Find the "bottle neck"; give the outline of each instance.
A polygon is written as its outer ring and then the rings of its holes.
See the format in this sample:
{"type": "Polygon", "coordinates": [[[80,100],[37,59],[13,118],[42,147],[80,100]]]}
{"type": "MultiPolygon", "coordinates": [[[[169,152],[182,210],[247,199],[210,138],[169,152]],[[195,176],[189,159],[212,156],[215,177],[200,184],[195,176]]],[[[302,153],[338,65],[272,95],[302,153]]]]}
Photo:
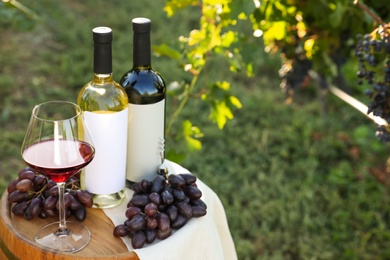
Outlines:
{"type": "Polygon", "coordinates": [[[134,67],[141,68],[150,68],[151,66],[151,53],[150,36],[150,32],[146,32],[148,33],[134,33],[133,40],[133,63],[134,67]]]}
{"type": "Polygon", "coordinates": [[[112,46],[111,42],[107,43],[96,43],[95,41],[94,46],[94,72],[95,76],[98,75],[111,75],[112,73],[112,46]]]}
{"type": "Polygon", "coordinates": [[[94,72],[93,82],[96,84],[102,84],[110,82],[114,81],[113,80],[112,73],[103,74],[95,73],[94,72]]]}

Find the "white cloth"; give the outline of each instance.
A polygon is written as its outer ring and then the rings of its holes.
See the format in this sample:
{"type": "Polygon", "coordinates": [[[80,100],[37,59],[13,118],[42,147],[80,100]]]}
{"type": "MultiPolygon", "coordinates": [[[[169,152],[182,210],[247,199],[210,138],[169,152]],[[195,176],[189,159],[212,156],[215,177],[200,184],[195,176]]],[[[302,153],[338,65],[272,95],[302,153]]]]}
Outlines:
{"type": "MultiPolygon", "coordinates": [[[[192,218],[180,229],[173,232],[171,236],[164,240],[160,240],[156,239],[152,244],[146,244],[143,248],[133,250],[130,238],[126,237],[122,239],[126,245],[129,251],[135,251],[140,260],[158,259],[161,260],[180,260],[184,259],[189,260],[209,260],[236,260],[237,256],[233,240],[231,236],[223,206],[217,195],[207,186],[199,179],[197,181],[198,188],[202,191],[202,199],[207,205],[207,213],[204,217],[192,218]]],[[[126,219],[125,213],[127,208],[127,204],[133,193],[131,189],[126,189],[126,197],[123,203],[116,207],[111,209],[104,209],[105,214],[110,218],[115,226],[123,224],[126,219]]],[[[168,169],[170,174],[186,173],[190,173],[188,170],[177,164],[170,161],[166,160],[164,164],[168,169]]]]}

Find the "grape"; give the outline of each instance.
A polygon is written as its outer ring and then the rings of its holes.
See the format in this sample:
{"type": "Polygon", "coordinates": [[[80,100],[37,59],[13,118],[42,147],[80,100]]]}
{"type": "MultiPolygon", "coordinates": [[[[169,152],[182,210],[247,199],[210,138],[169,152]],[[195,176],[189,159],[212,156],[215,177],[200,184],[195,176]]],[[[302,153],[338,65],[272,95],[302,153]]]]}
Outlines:
{"type": "Polygon", "coordinates": [[[47,184],[47,189],[51,189],[53,186],[56,186],[56,184],[53,180],[49,180],[47,184]]]}
{"type": "Polygon", "coordinates": [[[144,217],[140,214],[136,215],[130,220],[130,221],[127,226],[129,230],[133,231],[135,232],[144,229],[146,225],[146,221],[144,217]]]}
{"type": "Polygon", "coordinates": [[[148,199],[149,197],[149,201],[155,203],[157,206],[160,205],[161,201],[161,199],[160,195],[156,192],[152,192],[151,194],[150,192],[148,199]]]}
{"type": "Polygon", "coordinates": [[[177,229],[179,229],[184,226],[187,222],[187,218],[180,214],[179,214],[174,222],[171,224],[172,228],[177,229]]]}
{"type": "Polygon", "coordinates": [[[202,194],[202,193],[197,187],[190,185],[188,186],[186,186],[185,191],[186,195],[191,199],[193,200],[197,200],[197,199],[201,198],[202,194]]]}
{"type": "Polygon", "coordinates": [[[146,219],[146,229],[151,230],[156,229],[158,226],[158,222],[156,218],[147,216],[146,219]]]}
{"type": "Polygon", "coordinates": [[[29,191],[33,188],[34,184],[32,180],[28,179],[21,179],[16,185],[16,189],[20,192],[25,192],[29,191]]]}
{"type": "Polygon", "coordinates": [[[178,215],[178,210],[176,206],[174,205],[170,205],[166,210],[166,214],[167,214],[171,222],[174,222],[176,219],[178,215]]]}
{"type": "Polygon", "coordinates": [[[83,221],[86,217],[86,207],[80,207],[77,209],[72,211],[73,217],[74,215],[76,219],[80,221],[83,221]]]}
{"type": "Polygon", "coordinates": [[[129,207],[127,208],[129,209],[127,209],[125,214],[127,218],[131,220],[135,215],[137,215],[141,214],[142,211],[141,210],[139,207],[131,206],[129,207]]]}
{"type": "Polygon", "coordinates": [[[161,197],[163,204],[168,205],[170,205],[173,201],[173,195],[168,191],[170,190],[165,190],[161,193],[161,197]]]}
{"type": "Polygon", "coordinates": [[[30,205],[27,208],[24,214],[24,217],[26,220],[30,220],[37,216],[38,216],[41,211],[42,207],[42,199],[38,197],[31,199],[30,205]]]}
{"type": "Polygon", "coordinates": [[[70,194],[72,193],[68,193],[70,198],[70,203],[69,208],[74,211],[77,210],[81,208],[83,208],[83,204],[74,196],[70,194]]]}
{"type": "Polygon", "coordinates": [[[139,182],[135,183],[131,186],[133,187],[131,187],[135,194],[142,194],[142,192],[141,183],[139,182]]]}
{"type": "Polygon", "coordinates": [[[180,214],[181,214],[187,218],[191,218],[192,216],[192,209],[190,205],[184,202],[180,202],[176,204],[177,206],[177,208],[180,214]]]}
{"type": "Polygon", "coordinates": [[[120,224],[122,225],[119,225],[114,228],[113,235],[116,237],[123,237],[127,236],[129,232],[127,228],[124,224],[120,224]]]}
{"type": "Polygon", "coordinates": [[[47,178],[43,175],[36,175],[33,181],[35,186],[39,186],[38,187],[45,185],[47,182],[47,178]]]}
{"type": "Polygon", "coordinates": [[[57,215],[57,211],[56,213],[55,209],[42,209],[42,212],[44,212],[45,216],[52,217],[58,216],[57,215]]]}
{"type": "Polygon", "coordinates": [[[203,209],[207,209],[207,205],[205,204],[203,200],[199,199],[195,200],[193,200],[189,203],[193,206],[199,206],[205,208],[203,209]]]}
{"type": "Polygon", "coordinates": [[[158,229],[156,235],[157,238],[161,240],[163,240],[169,237],[172,233],[172,228],[170,227],[165,230],[158,229]]]}
{"type": "Polygon", "coordinates": [[[164,177],[160,175],[157,175],[153,180],[152,184],[151,191],[154,192],[160,193],[164,188],[166,184],[166,181],[164,177]]]}
{"type": "Polygon", "coordinates": [[[154,242],[155,238],[156,240],[156,236],[157,230],[155,229],[148,229],[144,231],[146,238],[146,243],[150,243],[149,244],[153,242],[154,242]]]}
{"type": "Polygon", "coordinates": [[[167,175],[167,171],[164,170],[161,174],[159,173],[154,177],[152,181],[143,180],[132,185],[134,193],[127,205],[127,209],[125,213],[126,219],[123,224],[116,226],[113,233],[115,237],[131,237],[133,248],[141,248],[146,244],[150,244],[157,239],[162,240],[171,236],[174,229],[181,229],[192,217],[201,217],[207,214],[207,206],[201,198],[202,194],[196,183],[196,177],[190,174],[167,175]]]}
{"type": "Polygon", "coordinates": [[[172,174],[168,176],[168,181],[171,186],[176,188],[184,186],[186,183],[185,179],[180,175],[176,175],[172,174]]]}
{"type": "Polygon", "coordinates": [[[53,186],[53,187],[49,189],[49,192],[51,196],[58,196],[59,191],[57,186],[53,186]]]}
{"type": "Polygon", "coordinates": [[[131,204],[138,207],[142,207],[146,206],[147,203],[148,205],[149,200],[147,195],[135,195],[130,201],[130,203],[133,203],[131,204]]]}
{"type": "MultiPolygon", "coordinates": [[[[18,178],[11,181],[7,186],[8,196],[8,201],[11,205],[13,214],[19,216],[23,216],[26,220],[30,220],[38,216],[41,218],[56,217],[58,218],[58,188],[55,182],[47,179],[44,175],[37,173],[32,169],[27,167],[18,172],[18,178]]],[[[82,221],[86,218],[86,207],[91,207],[93,204],[93,199],[89,192],[79,189],[80,183],[78,178],[72,176],[66,184],[64,197],[67,217],[73,215],[77,220],[82,221]]]]}
{"type": "Polygon", "coordinates": [[[54,209],[56,206],[58,199],[58,197],[54,196],[50,196],[46,198],[43,202],[43,207],[45,210],[54,209]]]}
{"type": "Polygon", "coordinates": [[[16,179],[12,181],[8,184],[7,191],[9,194],[16,190],[16,186],[18,182],[18,179],[16,179]]]}
{"type": "Polygon", "coordinates": [[[160,230],[164,231],[170,228],[170,220],[167,214],[160,212],[157,216],[157,220],[158,226],[160,230]]]}
{"type": "Polygon", "coordinates": [[[136,233],[135,234],[132,239],[132,245],[134,249],[142,248],[146,242],[146,238],[145,233],[141,230],[136,233]]]}
{"type": "Polygon", "coordinates": [[[144,211],[147,216],[151,217],[155,216],[155,215],[157,212],[158,207],[157,206],[155,203],[151,202],[152,203],[149,203],[145,206],[144,211]]]}
{"type": "Polygon", "coordinates": [[[15,215],[19,215],[23,216],[26,209],[27,209],[28,205],[26,201],[22,201],[17,203],[13,206],[12,211],[15,215]]]}
{"type": "Polygon", "coordinates": [[[42,209],[39,214],[38,216],[42,219],[45,219],[49,217],[49,216],[44,209],[42,209]]]}
{"type": "Polygon", "coordinates": [[[206,215],[206,209],[200,206],[191,206],[192,214],[193,217],[200,217],[206,215]]]}
{"type": "Polygon", "coordinates": [[[21,180],[26,179],[33,180],[36,174],[35,175],[35,171],[27,167],[27,168],[24,169],[20,171],[18,175],[18,179],[21,180]]]}
{"type": "Polygon", "coordinates": [[[20,202],[26,200],[28,198],[28,194],[25,192],[21,192],[17,190],[14,191],[8,195],[8,201],[11,203],[20,202]]]}
{"type": "Polygon", "coordinates": [[[80,189],[76,190],[76,195],[75,195],[80,202],[84,204],[85,207],[92,207],[93,203],[93,198],[89,192],[84,190],[78,190],[80,189]]]}
{"type": "Polygon", "coordinates": [[[173,193],[172,191],[173,196],[176,201],[181,201],[185,200],[186,195],[185,194],[183,190],[179,189],[173,189],[173,193]]]}
{"type": "Polygon", "coordinates": [[[149,193],[150,189],[151,189],[152,183],[151,183],[148,181],[144,179],[140,182],[141,191],[144,193],[149,193]]]}
{"type": "Polygon", "coordinates": [[[191,174],[180,174],[181,177],[184,178],[185,181],[187,185],[190,185],[196,182],[197,179],[196,176],[195,176],[191,174]]]}

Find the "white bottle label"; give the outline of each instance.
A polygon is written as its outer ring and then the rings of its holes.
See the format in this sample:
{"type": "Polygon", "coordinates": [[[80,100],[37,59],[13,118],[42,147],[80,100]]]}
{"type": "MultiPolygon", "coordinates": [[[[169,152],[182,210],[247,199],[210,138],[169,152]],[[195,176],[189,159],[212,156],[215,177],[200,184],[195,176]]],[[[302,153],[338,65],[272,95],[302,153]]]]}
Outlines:
{"type": "Polygon", "coordinates": [[[95,156],[91,163],[85,168],[85,187],[90,193],[103,195],[106,194],[113,194],[119,192],[125,187],[126,173],[127,132],[128,108],[127,108],[119,112],[106,112],[102,113],[84,111],[84,117],[93,139],[95,150],[95,156]]]}
{"type": "Polygon", "coordinates": [[[156,103],[152,104],[143,105],[129,104],[128,137],[127,160],[127,180],[134,182],[138,182],[143,179],[152,180],[161,164],[161,148],[164,137],[164,129],[165,125],[164,121],[165,113],[165,99],[156,103]]]}

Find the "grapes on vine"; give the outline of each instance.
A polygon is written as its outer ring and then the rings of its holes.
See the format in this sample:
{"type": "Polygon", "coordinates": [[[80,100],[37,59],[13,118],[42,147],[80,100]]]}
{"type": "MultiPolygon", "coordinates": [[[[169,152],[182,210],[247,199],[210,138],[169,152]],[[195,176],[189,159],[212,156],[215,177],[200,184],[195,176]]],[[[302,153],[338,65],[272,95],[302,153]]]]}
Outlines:
{"type": "MultiPolygon", "coordinates": [[[[368,106],[367,114],[373,113],[373,115],[383,118],[388,123],[390,123],[390,23],[381,23],[377,28],[370,33],[363,35],[358,35],[358,41],[355,50],[355,54],[359,62],[359,69],[357,73],[358,84],[361,84],[365,81],[372,87],[364,92],[371,100],[368,106]]],[[[384,142],[390,142],[390,133],[387,125],[379,125],[376,132],[377,137],[384,142]]]]}
{"type": "MultiPolygon", "coordinates": [[[[58,207],[58,188],[56,183],[43,175],[36,172],[31,168],[27,167],[18,172],[18,177],[9,183],[7,188],[8,196],[8,201],[11,205],[11,210],[13,214],[24,217],[26,220],[30,220],[36,217],[39,217],[44,219],[50,217],[58,217],[59,212],[58,207]]],[[[74,176],[67,182],[64,197],[67,217],[74,216],[77,220],[82,221],[86,218],[87,211],[86,210],[87,207],[92,207],[93,203],[93,199],[90,193],[87,191],[80,189],[80,180],[74,176]]]]}
{"type": "Polygon", "coordinates": [[[162,175],[158,174],[152,181],[143,180],[137,183],[132,186],[134,193],[127,205],[127,209],[125,213],[126,219],[123,224],[118,225],[114,228],[113,235],[116,237],[130,237],[134,249],[141,248],[146,244],[150,244],[157,239],[163,240],[171,236],[173,231],[182,228],[190,219],[204,216],[207,212],[207,207],[205,203],[201,198],[202,194],[196,183],[197,178],[191,174],[178,174],[162,175]]]}

